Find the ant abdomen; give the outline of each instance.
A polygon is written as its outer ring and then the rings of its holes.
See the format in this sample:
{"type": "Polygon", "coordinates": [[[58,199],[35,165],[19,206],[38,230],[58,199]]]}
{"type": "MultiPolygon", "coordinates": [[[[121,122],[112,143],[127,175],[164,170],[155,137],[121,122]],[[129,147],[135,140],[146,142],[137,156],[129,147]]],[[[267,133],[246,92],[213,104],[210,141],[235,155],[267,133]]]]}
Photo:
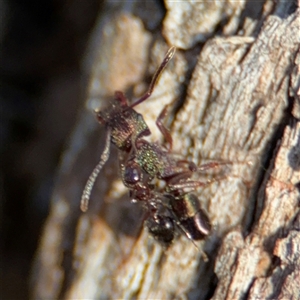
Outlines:
{"type": "Polygon", "coordinates": [[[198,240],[203,239],[210,234],[211,230],[211,225],[208,217],[204,210],[201,207],[198,199],[196,195],[192,193],[188,193],[179,198],[170,198],[170,205],[174,214],[175,214],[178,219],[180,227],[185,233],[189,239],[194,240],[198,240]]]}

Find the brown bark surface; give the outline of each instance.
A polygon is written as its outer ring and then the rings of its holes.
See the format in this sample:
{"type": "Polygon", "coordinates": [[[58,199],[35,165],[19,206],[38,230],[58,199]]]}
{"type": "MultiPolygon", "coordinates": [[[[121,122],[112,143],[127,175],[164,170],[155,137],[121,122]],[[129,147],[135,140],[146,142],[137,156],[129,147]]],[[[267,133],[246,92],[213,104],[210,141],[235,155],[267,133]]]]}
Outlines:
{"type": "Polygon", "coordinates": [[[117,6],[108,7],[109,14],[99,19],[99,26],[94,35],[86,64],[90,77],[87,100],[78,117],[78,122],[63,158],[53,198],[51,212],[48,218],[37,255],[32,277],[33,299],[211,299],[298,299],[300,292],[300,215],[299,211],[300,157],[300,10],[294,2],[256,2],[254,9],[248,2],[210,1],[207,5],[187,1],[166,3],[167,12],[164,17],[158,6],[151,6],[151,19],[141,4],[132,6],[130,13],[117,6]],[[183,235],[166,250],[150,237],[143,225],[143,212],[139,205],[131,203],[126,189],[119,178],[117,153],[114,149],[94,188],[88,213],[82,213],[79,208],[82,190],[87,179],[103,150],[105,131],[93,118],[92,108],[105,106],[115,90],[122,90],[135,99],[147,88],[146,75],[151,76],[171,44],[178,47],[177,53],[162,75],[151,99],[137,107],[151,129],[153,141],[162,140],[154,121],[166,103],[172,107],[168,122],[174,141],[174,152],[192,160],[199,165],[210,160],[231,163],[202,175],[216,179],[210,184],[196,191],[199,199],[207,211],[214,228],[213,232],[207,240],[194,244],[183,235]],[[155,34],[161,23],[163,36],[155,34]],[[204,262],[202,252],[206,253],[210,260],[204,262]]]}

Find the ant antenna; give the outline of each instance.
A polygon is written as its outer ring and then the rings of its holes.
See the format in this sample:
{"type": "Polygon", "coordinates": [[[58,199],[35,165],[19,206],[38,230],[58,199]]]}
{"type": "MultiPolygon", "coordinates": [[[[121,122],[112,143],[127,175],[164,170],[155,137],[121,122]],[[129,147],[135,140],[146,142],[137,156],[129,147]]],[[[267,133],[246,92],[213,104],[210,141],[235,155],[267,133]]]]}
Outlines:
{"type": "Polygon", "coordinates": [[[86,212],[88,208],[88,205],[92,190],[95,182],[102,168],[107,161],[109,157],[110,151],[110,138],[111,130],[107,128],[107,132],[105,146],[103,153],[101,154],[100,161],[96,166],[90,176],[85,186],[81,199],[81,203],[80,207],[83,212],[86,212]]]}
{"type": "Polygon", "coordinates": [[[165,68],[168,63],[172,58],[174,55],[176,51],[176,47],[174,46],[172,46],[168,51],[165,56],[161,64],[156,71],[152,79],[149,87],[147,92],[139,99],[130,106],[132,108],[137,105],[141,103],[151,96],[152,93],[155,85],[158,79],[162,72],[165,68]]]}

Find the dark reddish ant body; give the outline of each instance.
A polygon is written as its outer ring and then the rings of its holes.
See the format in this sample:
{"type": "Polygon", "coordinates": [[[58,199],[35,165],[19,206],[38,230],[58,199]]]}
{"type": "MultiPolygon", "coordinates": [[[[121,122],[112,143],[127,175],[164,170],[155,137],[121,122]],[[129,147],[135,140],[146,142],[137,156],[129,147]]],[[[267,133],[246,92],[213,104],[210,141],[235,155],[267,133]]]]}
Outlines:
{"type": "MultiPolygon", "coordinates": [[[[106,126],[107,134],[105,148],[101,156],[101,160],[92,173],[85,187],[81,201],[81,210],[86,212],[92,188],[99,173],[109,156],[110,143],[114,144],[119,150],[119,161],[123,184],[128,188],[133,202],[142,202],[146,212],[146,226],[155,239],[168,246],[175,237],[175,228],[179,227],[189,239],[194,240],[202,239],[210,233],[211,227],[208,217],[201,207],[198,198],[190,191],[186,193],[185,189],[195,189],[208,183],[191,180],[192,175],[199,170],[194,163],[183,160],[171,152],[172,148],[172,137],[163,124],[163,120],[167,113],[167,107],[165,107],[158,117],[156,123],[169,145],[169,150],[157,143],[148,142],[143,138],[151,134],[141,114],[137,113],[133,108],[150,97],[160,75],[176,51],[175,47],[171,47],[154,75],[149,88],[145,95],[129,106],[126,96],[120,91],[115,92],[115,99],[105,110],[96,112],[97,120],[106,126]],[[152,180],[162,180],[166,186],[161,190],[155,187],[152,180]]],[[[216,163],[209,163],[199,167],[203,170],[215,167],[216,163]]]]}

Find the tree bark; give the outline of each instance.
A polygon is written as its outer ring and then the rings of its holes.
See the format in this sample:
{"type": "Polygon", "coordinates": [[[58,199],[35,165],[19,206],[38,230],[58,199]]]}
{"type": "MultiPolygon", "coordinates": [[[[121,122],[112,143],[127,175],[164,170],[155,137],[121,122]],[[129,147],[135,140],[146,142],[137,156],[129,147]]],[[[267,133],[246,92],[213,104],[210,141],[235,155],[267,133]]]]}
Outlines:
{"type": "Polygon", "coordinates": [[[86,102],[79,115],[77,124],[61,164],[50,212],[40,244],[32,274],[32,298],[37,299],[174,299],[297,299],[300,294],[300,215],[299,211],[300,161],[300,12],[296,2],[256,2],[253,8],[250,2],[211,1],[207,2],[166,2],[166,13],[165,17],[156,2],[150,7],[153,18],[149,17],[142,4],[133,4],[130,9],[106,3],[107,13],[100,16],[85,63],[86,71],[90,76],[86,102]],[[139,205],[131,203],[126,189],[122,184],[118,172],[117,153],[114,148],[94,188],[88,213],[80,213],[80,198],[85,183],[103,149],[105,130],[93,119],[92,108],[104,107],[116,90],[122,90],[135,99],[147,89],[146,82],[161,61],[166,51],[172,45],[178,46],[178,50],[162,75],[151,98],[136,108],[144,117],[152,132],[151,139],[163,141],[154,121],[164,106],[169,103],[172,108],[167,122],[174,140],[174,152],[192,160],[199,165],[208,161],[229,162],[223,166],[200,176],[213,181],[197,191],[198,199],[206,209],[214,228],[210,237],[196,245],[182,234],[166,251],[151,237],[143,226],[143,211],[139,205]],[[204,262],[202,251],[206,253],[209,260],[204,262]],[[162,23],[162,35],[168,43],[159,34],[162,23]]]}

